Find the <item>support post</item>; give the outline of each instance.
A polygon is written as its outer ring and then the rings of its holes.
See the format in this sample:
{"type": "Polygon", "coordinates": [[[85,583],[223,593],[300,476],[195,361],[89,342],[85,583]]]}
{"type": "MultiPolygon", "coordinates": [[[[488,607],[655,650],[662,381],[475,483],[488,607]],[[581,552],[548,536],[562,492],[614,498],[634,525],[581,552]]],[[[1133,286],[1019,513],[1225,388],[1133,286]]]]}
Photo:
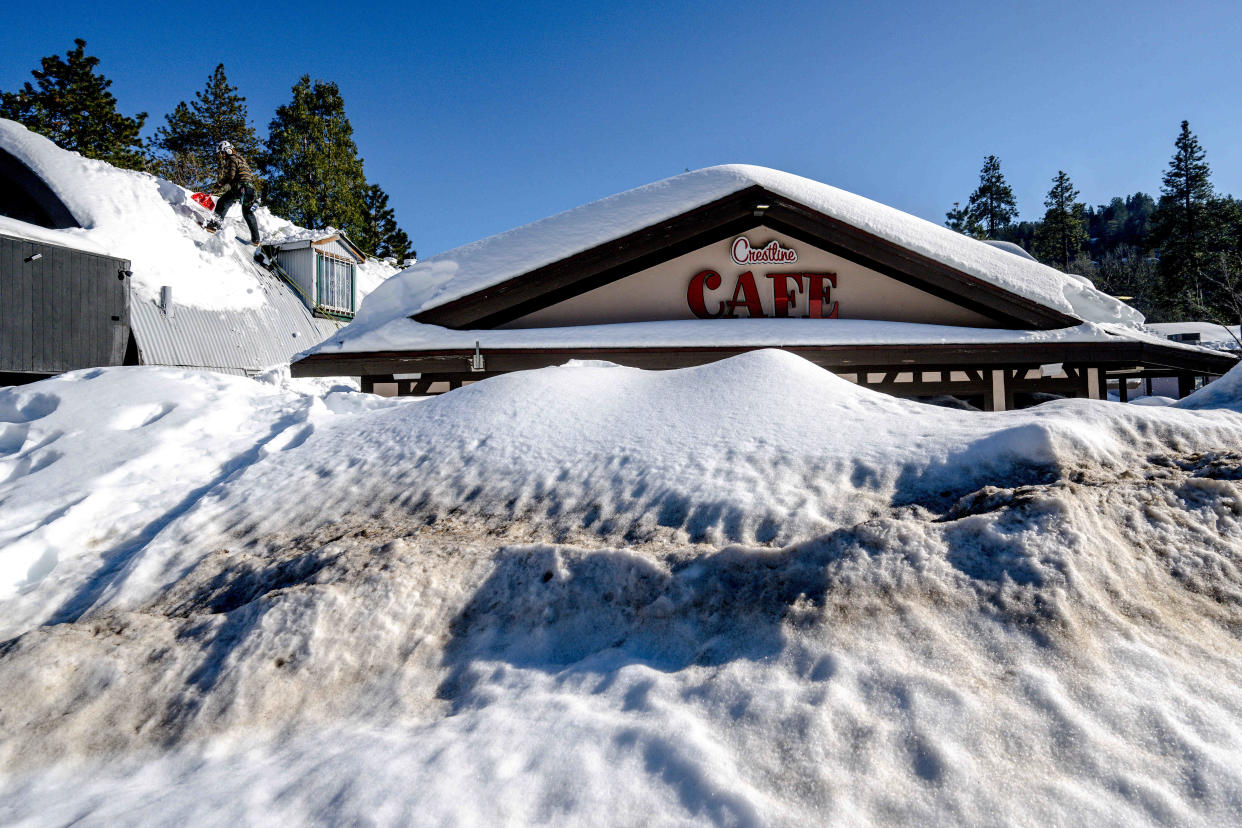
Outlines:
{"type": "Polygon", "coordinates": [[[1006,391],[1006,370],[995,369],[991,371],[991,389],[988,408],[992,411],[1005,411],[1007,398],[1006,391]]]}
{"type": "Polygon", "coordinates": [[[1097,367],[1088,367],[1086,370],[1087,394],[1090,399],[1099,399],[1106,398],[1101,386],[1101,370],[1097,367]]]}

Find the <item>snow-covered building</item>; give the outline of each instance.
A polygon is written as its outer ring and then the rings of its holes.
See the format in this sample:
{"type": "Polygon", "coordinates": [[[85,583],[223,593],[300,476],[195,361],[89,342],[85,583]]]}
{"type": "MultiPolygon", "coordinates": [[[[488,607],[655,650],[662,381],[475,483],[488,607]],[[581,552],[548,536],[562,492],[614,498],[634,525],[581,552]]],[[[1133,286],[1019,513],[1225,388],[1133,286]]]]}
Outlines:
{"type": "Polygon", "coordinates": [[[370,261],[340,232],[301,229],[259,208],[258,221],[288,279],[262,269],[252,259],[252,248],[235,238],[235,228],[228,226],[214,237],[201,228],[187,190],[147,174],[124,170],[64,150],[13,121],[0,120],[0,303],[0,382],[19,383],[77,368],[125,364],[167,365],[250,375],[277,364],[336,331],[354,312],[358,299],[395,270],[382,263],[370,261]]]}
{"type": "Polygon", "coordinates": [[[1010,408],[1038,392],[1104,398],[1110,381],[1153,376],[1177,376],[1182,392],[1236,364],[1233,355],[1173,342],[1141,331],[1142,314],[1080,278],[820,182],[761,167],[729,165],[695,171],[628,191],[438,255],[396,275],[365,301],[353,323],[299,357],[291,366],[294,376],[358,375],[366,387],[395,382],[398,393],[427,393],[498,373],[590,358],[646,368],[675,368],[705,363],[757,348],[787,349],[862,385],[902,396],[973,396],[990,409],[1010,408]]]}

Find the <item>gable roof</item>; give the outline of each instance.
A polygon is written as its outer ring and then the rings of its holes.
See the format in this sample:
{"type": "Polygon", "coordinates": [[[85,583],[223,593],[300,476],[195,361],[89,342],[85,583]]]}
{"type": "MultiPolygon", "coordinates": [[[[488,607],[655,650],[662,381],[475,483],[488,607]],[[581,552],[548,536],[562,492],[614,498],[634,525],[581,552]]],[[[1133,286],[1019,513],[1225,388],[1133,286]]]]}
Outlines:
{"type": "Polygon", "coordinates": [[[763,226],[775,230],[969,309],[1010,328],[1045,329],[1068,327],[1082,322],[1076,316],[1042,304],[813,209],[761,186],[752,186],[651,227],[644,228],[546,266],[516,276],[415,315],[417,321],[457,328],[491,328],[720,240],[763,226]]]}
{"type": "Polygon", "coordinates": [[[1143,318],[1137,311],[1095,289],[1088,281],[1014,255],[890,207],[812,180],[761,167],[729,165],[695,171],[631,190],[432,257],[393,277],[364,302],[352,327],[341,332],[346,338],[402,317],[449,327],[490,327],[716,240],[764,224],[1012,325],[1035,328],[1065,327],[1085,321],[1139,325],[1143,318]]]}

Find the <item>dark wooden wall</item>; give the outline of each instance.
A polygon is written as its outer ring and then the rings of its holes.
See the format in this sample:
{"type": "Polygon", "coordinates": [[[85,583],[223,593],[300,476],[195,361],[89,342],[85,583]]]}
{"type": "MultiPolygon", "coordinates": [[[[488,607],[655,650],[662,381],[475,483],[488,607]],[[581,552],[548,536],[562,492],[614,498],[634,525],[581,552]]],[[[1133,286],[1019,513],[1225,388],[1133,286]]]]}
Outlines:
{"type": "Polygon", "coordinates": [[[41,242],[0,234],[0,372],[49,375],[79,368],[123,364],[129,333],[130,274],[128,261],[41,242]]]}

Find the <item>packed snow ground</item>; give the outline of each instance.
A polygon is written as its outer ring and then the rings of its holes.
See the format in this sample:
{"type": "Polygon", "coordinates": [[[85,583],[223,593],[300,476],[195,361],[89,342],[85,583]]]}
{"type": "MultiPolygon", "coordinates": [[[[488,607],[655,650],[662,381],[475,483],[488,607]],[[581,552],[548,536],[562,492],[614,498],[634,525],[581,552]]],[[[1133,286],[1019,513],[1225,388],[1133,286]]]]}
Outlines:
{"type": "Polygon", "coordinates": [[[1242,368],[1173,408],[1072,400],[992,415],[928,407],[863,390],[784,352],[763,351],[702,367],[661,373],[586,363],[498,377],[431,400],[387,400],[346,391],[149,368],[86,370],[0,394],[0,733],[0,821],[39,824],[294,822],[773,824],[1238,822],[1242,809],[1242,368]]]}

